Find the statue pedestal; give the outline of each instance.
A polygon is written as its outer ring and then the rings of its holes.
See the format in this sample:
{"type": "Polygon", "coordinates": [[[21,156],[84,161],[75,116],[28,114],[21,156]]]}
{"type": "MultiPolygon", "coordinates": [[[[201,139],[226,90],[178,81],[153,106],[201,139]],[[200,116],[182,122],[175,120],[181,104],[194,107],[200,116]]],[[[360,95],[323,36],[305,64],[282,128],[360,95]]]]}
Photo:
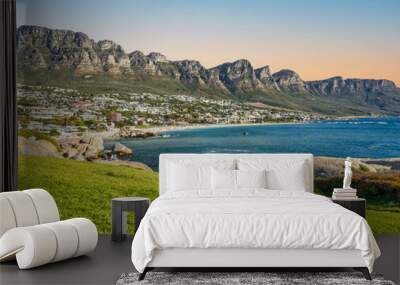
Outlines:
{"type": "Polygon", "coordinates": [[[357,192],[357,189],[353,188],[334,188],[334,192],[337,193],[347,192],[351,193],[353,192],[357,192]]]}
{"type": "Polygon", "coordinates": [[[333,194],[332,195],[332,199],[344,200],[348,200],[357,199],[357,189],[351,188],[346,189],[340,188],[334,188],[333,194]]]}

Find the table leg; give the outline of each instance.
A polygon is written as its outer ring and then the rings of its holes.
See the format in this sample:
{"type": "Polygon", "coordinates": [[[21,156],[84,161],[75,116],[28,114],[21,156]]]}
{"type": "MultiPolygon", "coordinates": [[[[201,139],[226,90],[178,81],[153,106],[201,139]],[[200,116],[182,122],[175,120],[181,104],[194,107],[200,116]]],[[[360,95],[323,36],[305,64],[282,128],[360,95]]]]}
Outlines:
{"type": "Polygon", "coordinates": [[[147,209],[148,209],[149,205],[148,203],[142,203],[140,204],[135,206],[135,234],[139,226],[141,221],[146,213],[147,209]]]}
{"type": "Polygon", "coordinates": [[[115,241],[121,241],[125,239],[126,237],[126,231],[127,215],[125,211],[123,209],[121,204],[113,204],[112,207],[112,240],[115,241]]]}

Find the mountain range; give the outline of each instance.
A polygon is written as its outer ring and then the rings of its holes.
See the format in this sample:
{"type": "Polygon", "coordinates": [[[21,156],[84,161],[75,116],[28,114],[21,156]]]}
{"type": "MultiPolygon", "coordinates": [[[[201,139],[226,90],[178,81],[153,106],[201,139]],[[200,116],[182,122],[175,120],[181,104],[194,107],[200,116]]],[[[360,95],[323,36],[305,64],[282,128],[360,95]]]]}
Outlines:
{"type": "Polygon", "coordinates": [[[393,81],[382,79],[345,79],[339,76],[323,80],[305,81],[295,71],[287,69],[272,73],[268,65],[255,69],[247,59],[240,59],[233,62],[227,62],[212,68],[206,68],[197,60],[180,60],[176,61],[168,60],[166,56],[156,52],[152,52],[147,55],[140,51],[135,51],[128,53],[118,44],[110,40],[103,40],[96,42],[84,33],[65,30],[56,30],[43,27],[26,25],[18,27],[17,36],[17,60],[19,72],[46,71],[54,72],[67,70],[72,72],[76,77],[101,74],[129,80],[129,75],[141,75],[134,80],[142,80],[149,84],[159,77],[187,87],[193,92],[197,90],[226,98],[231,97],[238,100],[253,102],[258,102],[281,107],[331,114],[362,115],[373,115],[377,114],[394,115],[400,115],[400,90],[393,81]]]}

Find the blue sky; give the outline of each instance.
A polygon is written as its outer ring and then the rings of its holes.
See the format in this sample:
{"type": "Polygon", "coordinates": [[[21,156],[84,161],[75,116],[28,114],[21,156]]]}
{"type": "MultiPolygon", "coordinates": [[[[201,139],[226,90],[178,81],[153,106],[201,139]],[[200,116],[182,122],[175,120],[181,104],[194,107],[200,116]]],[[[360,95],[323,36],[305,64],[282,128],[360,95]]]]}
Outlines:
{"type": "Polygon", "coordinates": [[[31,24],[60,29],[69,29],[86,33],[95,40],[110,39],[122,45],[127,52],[138,50],[145,52],[156,51],[161,52],[171,59],[197,59],[207,67],[241,58],[247,58],[257,67],[269,64],[274,71],[284,68],[295,69],[305,80],[319,79],[337,75],[346,77],[387,78],[395,81],[400,86],[400,0],[338,0],[334,1],[320,0],[245,0],[204,0],[200,1],[176,0],[17,0],[18,24],[31,24]]]}

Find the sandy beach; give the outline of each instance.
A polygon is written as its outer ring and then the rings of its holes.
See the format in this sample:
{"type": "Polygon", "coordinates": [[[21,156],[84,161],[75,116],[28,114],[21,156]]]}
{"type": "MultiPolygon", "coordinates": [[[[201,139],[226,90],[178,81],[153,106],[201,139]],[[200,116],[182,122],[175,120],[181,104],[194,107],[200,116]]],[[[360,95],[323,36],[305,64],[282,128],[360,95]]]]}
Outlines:
{"type": "Polygon", "coordinates": [[[257,126],[270,125],[288,125],[303,124],[306,122],[267,122],[265,123],[256,123],[234,124],[196,124],[184,126],[164,126],[145,128],[137,128],[137,130],[139,130],[149,132],[160,133],[164,133],[172,131],[178,131],[194,129],[216,128],[235,127],[257,126]]]}

